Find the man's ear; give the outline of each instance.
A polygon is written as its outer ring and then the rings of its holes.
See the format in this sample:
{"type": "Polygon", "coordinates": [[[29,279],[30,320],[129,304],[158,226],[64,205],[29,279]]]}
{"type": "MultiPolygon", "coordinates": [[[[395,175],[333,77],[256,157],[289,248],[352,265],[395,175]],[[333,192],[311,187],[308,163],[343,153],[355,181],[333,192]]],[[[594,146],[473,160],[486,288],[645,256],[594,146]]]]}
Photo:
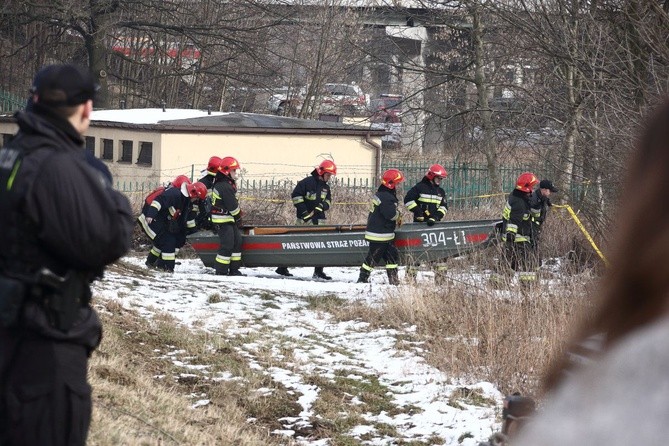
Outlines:
{"type": "Polygon", "coordinates": [[[90,119],[93,109],[93,102],[92,100],[88,100],[83,104],[84,106],[82,118],[86,119],[90,119]]]}

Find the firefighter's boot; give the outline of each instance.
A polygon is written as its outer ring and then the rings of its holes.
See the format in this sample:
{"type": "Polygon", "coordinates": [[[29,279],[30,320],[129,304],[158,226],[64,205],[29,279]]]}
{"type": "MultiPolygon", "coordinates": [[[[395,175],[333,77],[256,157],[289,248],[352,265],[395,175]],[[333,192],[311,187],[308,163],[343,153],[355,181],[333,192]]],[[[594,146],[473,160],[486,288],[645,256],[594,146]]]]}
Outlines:
{"type": "Polygon", "coordinates": [[[399,285],[398,270],[396,267],[394,268],[387,268],[386,271],[388,278],[388,280],[390,285],[395,285],[395,286],[399,285]]]}
{"type": "Polygon", "coordinates": [[[152,268],[150,267],[155,267],[157,261],[159,260],[160,256],[160,251],[156,252],[155,248],[152,247],[147,256],[145,263],[146,266],[152,268]]]}
{"type": "Polygon", "coordinates": [[[370,273],[371,272],[366,269],[361,267],[357,283],[368,283],[369,281],[370,273]]]}
{"type": "Polygon", "coordinates": [[[230,269],[230,264],[216,263],[215,270],[216,268],[216,275],[227,276],[229,275],[230,269]]]}
{"type": "Polygon", "coordinates": [[[314,279],[331,280],[333,278],[324,273],[323,267],[315,267],[313,277],[314,279]]]}
{"type": "Polygon", "coordinates": [[[410,265],[406,267],[405,272],[405,278],[406,282],[411,283],[415,283],[417,278],[418,266],[416,265],[410,265]]]}
{"type": "Polygon", "coordinates": [[[241,263],[241,261],[236,260],[232,260],[230,264],[229,271],[228,275],[233,276],[245,276],[245,274],[240,271],[241,263]]]}
{"type": "Polygon", "coordinates": [[[278,274],[287,277],[292,277],[293,275],[294,274],[290,273],[287,267],[279,267],[274,271],[278,274]]]}

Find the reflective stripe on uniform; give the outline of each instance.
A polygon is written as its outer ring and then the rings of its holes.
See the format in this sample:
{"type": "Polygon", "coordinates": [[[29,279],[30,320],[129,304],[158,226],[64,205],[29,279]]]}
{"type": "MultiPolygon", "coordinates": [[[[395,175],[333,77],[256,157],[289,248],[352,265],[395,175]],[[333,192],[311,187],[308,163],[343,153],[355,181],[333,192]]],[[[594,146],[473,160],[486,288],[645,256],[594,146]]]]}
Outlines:
{"type": "Polygon", "coordinates": [[[215,261],[220,264],[227,265],[229,265],[231,261],[231,257],[219,255],[217,255],[215,261]]]}
{"type": "Polygon", "coordinates": [[[157,235],[150,227],[146,221],[146,218],[144,214],[140,214],[139,218],[138,216],[138,221],[148,236],[153,240],[156,236],[157,235]]]}
{"type": "Polygon", "coordinates": [[[235,220],[233,216],[225,214],[213,214],[212,212],[211,217],[211,221],[213,224],[234,223],[235,220]]]}
{"type": "Polygon", "coordinates": [[[365,234],[365,238],[366,240],[375,241],[389,241],[394,239],[395,238],[395,234],[394,232],[388,233],[376,233],[368,231],[366,231],[365,234]]]}
{"type": "Polygon", "coordinates": [[[439,195],[425,194],[420,194],[417,200],[424,203],[439,205],[441,203],[442,199],[443,198],[439,195]]]}

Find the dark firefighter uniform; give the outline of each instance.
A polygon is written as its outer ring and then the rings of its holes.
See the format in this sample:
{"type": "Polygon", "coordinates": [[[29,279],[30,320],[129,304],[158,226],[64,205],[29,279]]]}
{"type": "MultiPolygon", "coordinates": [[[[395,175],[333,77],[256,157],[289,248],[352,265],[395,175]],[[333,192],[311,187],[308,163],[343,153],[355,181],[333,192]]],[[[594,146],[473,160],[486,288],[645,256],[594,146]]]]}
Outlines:
{"type": "Polygon", "coordinates": [[[510,268],[520,273],[519,278],[523,281],[532,281],[536,280],[536,275],[533,271],[532,252],[532,217],[530,203],[530,194],[516,189],[514,189],[510,194],[507,202],[503,210],[503,220],[502,237],[506,244],[506,250],[507,262],[510,268]]]}
{"type": "Polygon", "coordinates": [[[425,177],[409,190],[405,196],[404,203],[407,209],[413,213],[413,222],[426,222],[429,224],[443,219],[447,212],[448,208],[445,198],[445,193],[444,189],[434,183],[426,177],[425,177]]]}
{"type": "MultiPolygon", "coordinates": [[[[404,201],[405,208],[413,213],[413,222],[421,223],[425,222],[428,226],[432,226],[437,221],[441,221],[449,210],[445,198],[446,194],[444,189],[435,183],[425,175],[422,180],[412,187],[405,196],[404,201]]],[[[435,279],[439,281],[444,278],[447,270],[447,266],[446,262],[439,262],[433,265],[435,271],[435,279]]],[[[406,271],[407,276],[415,280],[418,270],[419,262],[409,262],[406,271]]]]}
{"type": "Polygon", "coordinates": [[[145,232],[154,243],[147,257],[146,264],[170,272],[174,271],[177,248],[184,245],[187,230],[196,228],[195,215],[191,199],[183,193],[181,188],[173,187],[168,187],[149,204],[145,205],[142,213],[137,219],[145,232]],[[152,218],[151,224],[147,224],[147,218],[152,218]]]}
{"type": "MultiPolygon", "coordinates": [[[[315,168],[311,174],[297,183],[291,195],[292,202],[296,209],[297,221],[297,225],[307,225],[309,224],[318,225],[321,220],[325,220],[326,216],[325,212],[329,210],[332,203],[331,190],[329,185],[318,172],[315,168]]],[[[313,277],[317,279],[331,280],[331,277],[324,273],[324,267],[315,267],[313,277]]],[[[287,268],[280,268],[276,271],[283,275],[290,275],[287,268]]]]}
{"type": "Polygon", "coordinates": [[[331,203],[331,193],[330,186],[319,175],[315,169],[311,175],[298,182],[291,195],[293,204],[296,208],[298,223],[305,223],[310,222],[315,225],[318,225],[320,220],[326,219],[325,212],[330,209],[331,203]]]}
{"type": "Polygon", "coordinates": [[[132,212],[126,197],[111,188],[111,175],[103,162],[85,155],[82,137],[69,122],[41,104],[35,104],[16,115],[20,130],[10,143],[0,150],[0,300],[0,442],[3,446],[24,445],[85,445],[91,414],[91,390],[86,378],[88,357],[101,340],[101,326],[97,315],[90,305],[90,282],[102,275],[105,266],[119,258],[129,249],[133,226],[132,212]]]}
{"type": "Polygon", "coordinates": [[[241,264],[241,257],[242,237],[238,225],[242,215],[236,195],[237,189],[235,180],[228,175],[218,173],[212,193],[211,222],[219,237],[220,245],[216,260],[216,275],[244,275],[239,271],[241,264]]]}
{"type": "Polygon", "coordinates": [[[386,273],[391,284],[398,284],[398,267],[399,253],[394,244],[395,231],[400,214],[398,207],[398,201],[395,190],[381,185],[372,199],[364,238],[369,242],[369,250],[364,262],[361,267],[358,283],[367,283],[375,265],[384,260],[386,264],[386,273]]]}
{"type": "Polygon", "coordinates": [[[195,222],[196,220],[196,226],[204,230],[208,230],[214,228],[210,220],[212,195],[213,187],[215,183],[216,173],[207,172],[207,175],[204,176],[198,181],[204,184],[208,192],[207,197],[203,200],[198,200],[195,205],[196,215],[195,222]]]}

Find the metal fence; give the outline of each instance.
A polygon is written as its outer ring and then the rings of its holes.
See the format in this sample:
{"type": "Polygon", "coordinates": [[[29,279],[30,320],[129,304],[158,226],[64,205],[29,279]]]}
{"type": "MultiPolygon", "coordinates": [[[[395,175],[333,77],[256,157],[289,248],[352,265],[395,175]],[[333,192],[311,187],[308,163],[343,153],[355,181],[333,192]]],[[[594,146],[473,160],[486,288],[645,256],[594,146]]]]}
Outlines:
{"type": "Polygon", "coordinates": [[[23,109],[26,103],[26,99],[22,99],[4,91],[0,91],[0,112],[5,113],[9,113],[17,111],[23,109]]]}
{"type": "MultiPolygon", "coordinates": [[[[481,165],[452,163],[444,166],[449,174],[441,185],[446,190],[449,207],[456,209],[478,207],[484,203],[490,203],[490,198],[503,195],[499,193],[490,195],[491,187],[487,168],[481,165]]],[[[290,202],[290,194],[296,183],[288,179],[246,180],[242,178],[238,182],[238,190],[241,197],[265,197],[272,200],[283,199],[290,202]]],[[[351,178],[339,179],[335,177],[329,182],[335,196],[350,196],[358,194],[372,194],[378,186],[378,181],[373,181],[369,178],[359,179],[351,178]]],[[[382,163],[382,170],[390,168],[397,168],[403,171],[407,179],[404,187],[405,191],[423,178],[425,173],[431,164],[423,162],[415,162],[408,161],[402,162],[382,163]]],[[[160,185],[155,182],[125,182],[116,182],[115,188],[129,195],[138,196],[144,196],[160,185]]],[[[502,166],[498,168],[503,179],[505,193],[513,188],[517,176],[526,169],[520,167],[502,166]]]]}

